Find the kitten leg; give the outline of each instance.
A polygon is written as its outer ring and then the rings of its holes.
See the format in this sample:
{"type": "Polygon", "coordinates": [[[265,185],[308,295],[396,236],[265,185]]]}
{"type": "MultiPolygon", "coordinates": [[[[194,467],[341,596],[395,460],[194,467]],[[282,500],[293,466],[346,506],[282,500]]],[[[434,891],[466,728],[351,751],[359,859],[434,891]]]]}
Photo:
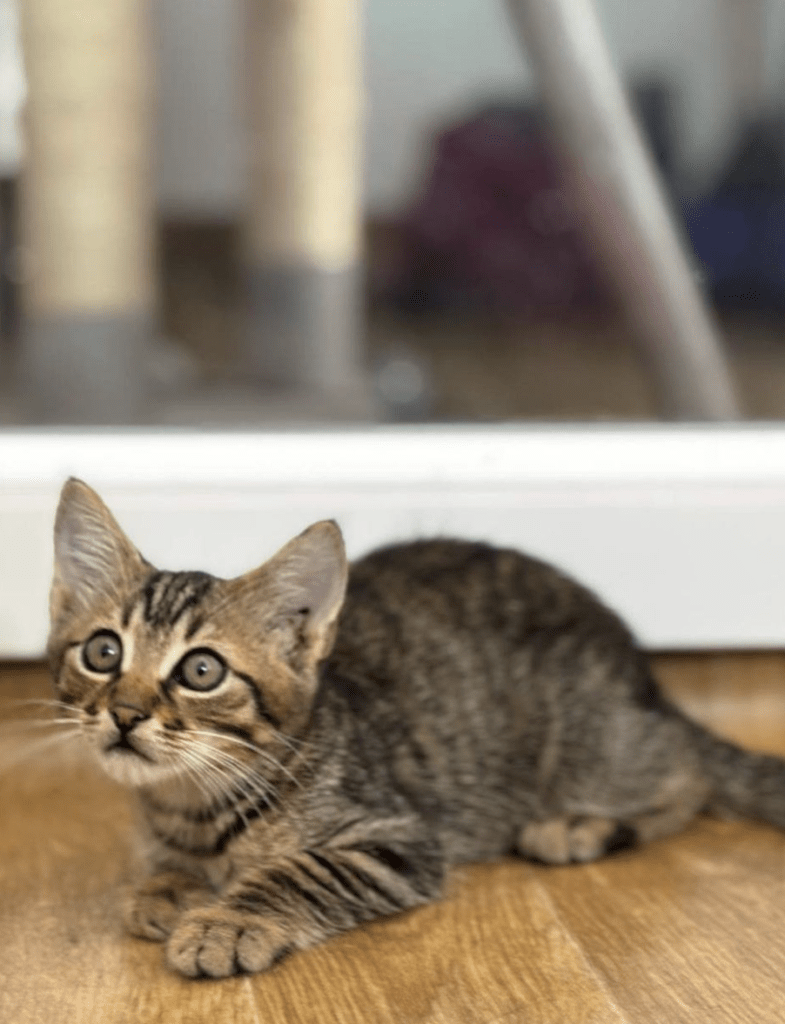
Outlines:
{"type": "Polygon", "coordinates": [[[710,791],[709,782],[697,775],[691,775],[681,772],[669,777],[661,787],[651,808],[636,814],[568,816],[527,823],[520,831],[516,845],[521,855],[550,864],[565,864],[573,862],[587,862],[632,846],[674,834],[684,828],[706,805],[710,791]]]}
{"type": "Polygon", "coordinates": [[[164,941],[171,932],[178,920],[184,912],[195,907],[207,905],[216,895],[196,878],[186,873],[175,870],[157,872],[135,889],[127,893],[123,903],[123,918],[126,929],[134,936],[155,941],[164,941]]]}
{"type": "Polygon", "coordinates": [[[571,862],[568,832],[569,818],[554,818],[543,821],[528,822],[520,831],[516,845],[519,852],[525,857],[551,864],[565,864],[571,862]]]}
{"type": "Polygon", "coordinates": [[[523,856],[548,864],[566,864],[576,862],[588,862],[635,844],[638,837],[635,827],[610,817],[588,816],[577,818],[563,817],[528,823],[520,832],[517,843],[517,849],[523,856]]]}
{"type": "Polygon", "coordinates": [[[711,784],[702,771],[690,763],[676,766],[673,771],[660,781],[658,788],[648,798],[649,807],[643,807],[636,813],[619,814],[616,819],[620,830],[624,829],[633,837],[633,841],[644,843],[675,834],[687,826],[709,803],[711,784]]]}
{"type": "Polygon", "coordinates": [[[629,818],[629,825],[633,828],[642,843],[668,836],[680,831],[688,825],[707,805],[710,793],[710,785],[702,780],[696,780],[693,784],[682,791],[669,803],[633,817],[629,818]]]}
{"type": "Polygon", "coordinates": [[[569,833],[570,858],[572,862],[585,863],[628,848],[637,844],[639,837],[635,828],[629,824],[607,817],[591,817],[579,818],[570,826],[569,833]]]}
{"type": "Polygon", "coordinates": [[[167,943],[167,961],[177,971],[189,977],[222,977],[237,973],[265,971],[293,950],[312,947],[330,936],[377,918],[430,902],[439,895],[444,866],[440,855],[433,844],[373,841],[351,847],[307,849],[274,869],[249,870],[212,906],[183,913],[167,943]]]}
{"type": "Polygon", "coordinates": [[[571,861],[583,862],[590,861],[635,845],[672,835],[682,830],[700,811],[704,805],[708,794],[707,786],[696,785],[665,806],[621,820],[612,818],[592,817],[578,819],[568,828],[568,842],[571,861]]]}

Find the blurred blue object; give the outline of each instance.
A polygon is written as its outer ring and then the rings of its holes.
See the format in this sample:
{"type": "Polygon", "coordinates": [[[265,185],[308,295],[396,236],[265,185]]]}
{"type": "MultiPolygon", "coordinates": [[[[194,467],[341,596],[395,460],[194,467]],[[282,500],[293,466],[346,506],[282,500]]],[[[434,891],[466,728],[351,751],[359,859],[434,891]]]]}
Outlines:
{"type": "Polygon", "coordinates": [[[703,267],[712,296],[717,306],[743,308],[762,311],[785,307],[785,189],[738,188],[706,198],[686,201],[682,204],[684,223],[695,254],[703,267]]]}
{"type": "Polygon", "coordinates": [[[717,185],[708,196],[681,203],[686,230],[697,258],[702,263],[713,299],[717,305],[759,311],[785,308],[785,123],[780,115],[764,115],[746,124],[740,132],[738,141],[718,179],[717,185]]]}

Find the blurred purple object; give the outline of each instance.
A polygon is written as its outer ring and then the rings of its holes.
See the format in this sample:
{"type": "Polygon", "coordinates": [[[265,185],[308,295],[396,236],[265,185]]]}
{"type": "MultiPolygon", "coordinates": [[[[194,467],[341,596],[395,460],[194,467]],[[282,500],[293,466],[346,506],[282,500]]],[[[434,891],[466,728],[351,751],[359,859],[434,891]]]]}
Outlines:
{"type": "Polygon", "coordinates": [[[404,217],[402,258],[393,291],[399,302],[414,311],[468,307],[534,314],[563,312],[600,303],[606,297],[578,230],[575,213],[563,186],[558,160],[538,117],[526,108],[492,108],[442,133],[435,146],[435,159],[423,193],[404,217]]]}

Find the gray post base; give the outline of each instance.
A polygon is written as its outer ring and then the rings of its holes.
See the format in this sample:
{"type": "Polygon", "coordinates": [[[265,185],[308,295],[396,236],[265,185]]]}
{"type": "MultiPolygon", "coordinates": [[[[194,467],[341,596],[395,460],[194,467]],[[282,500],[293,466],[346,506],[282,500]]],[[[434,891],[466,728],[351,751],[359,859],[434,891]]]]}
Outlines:
{"type": "Polygon", "coordinates": [[[358,271],[354,268],[342,271],[329,271],[310,267],[275,269],[255,266],[247,270],[247,318],[241,369],[255,381],[283,389],[302,390],[324,394],[358,396],[363,388],[358,339],[359,308],[358,271]]]}
{"type": "Polygon", "coordinates": [[[152,327],[151,317],[146,314],[86,314],[54,318],[28,317],[24,323],[19,367],[21,396],[25,419],[29,422],[52,424],[133,424],[143,420],[147,411],[148,389],[146,379],[148,348],[152,327]]]}

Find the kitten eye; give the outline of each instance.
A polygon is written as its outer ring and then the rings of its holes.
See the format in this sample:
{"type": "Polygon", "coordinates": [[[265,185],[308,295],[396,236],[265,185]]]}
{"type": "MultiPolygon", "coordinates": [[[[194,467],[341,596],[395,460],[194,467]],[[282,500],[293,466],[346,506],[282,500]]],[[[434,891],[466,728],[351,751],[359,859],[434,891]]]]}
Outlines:
{"type": "Polygon", "coordinates": [[[120,638],[111,630],[102,630],[95,633],[84,646],[82,652],[82,659],[86,668],[91,671],[101,673],[108,673],[119,667],[122,659],[122,644],[120,638]]]}
{"type": "Polygon", "coordinates": [[[224,678],[226,671],[226,664],[219,656],[209,649],[197,649],[187,654],[179,663],[173,674],[174,678],[183,685],[189,688],[200,691],[208,691],[218,686],[224,678]]]}

